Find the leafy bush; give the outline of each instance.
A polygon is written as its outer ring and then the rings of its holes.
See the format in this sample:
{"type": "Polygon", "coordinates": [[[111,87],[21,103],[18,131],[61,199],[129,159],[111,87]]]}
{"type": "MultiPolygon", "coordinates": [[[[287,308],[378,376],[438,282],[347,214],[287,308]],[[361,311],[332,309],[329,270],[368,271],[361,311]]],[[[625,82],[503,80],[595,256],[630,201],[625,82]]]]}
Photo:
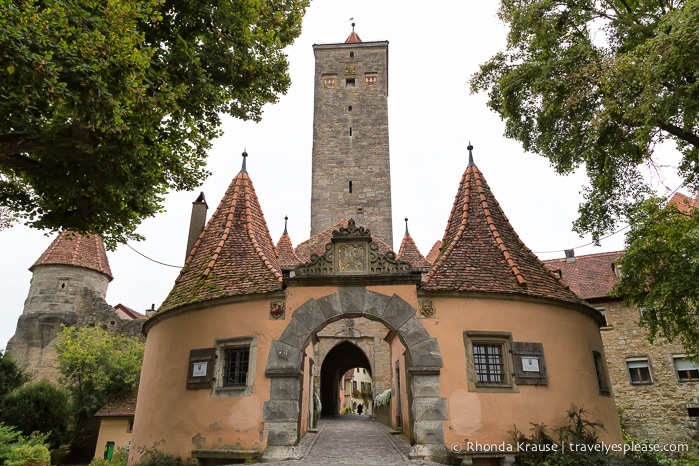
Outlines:
{"type": "Polygon", "coordinates": [[[50,466],[51,462],[51,458],[49,448],[44,444],[39,444],[23,443],[12,447],[5,462],[5,466],[50,466]]]}
{"type": "Polygon", "coordinates": [[[131,466],[187,466],[180,456],[177,456],[159,451],[157,448],[161,442],[157,442],[151,447],[137,447],[138,452],[141,454],[141,458],[139,462],[131,466]]]}
{"type": "Polygon", "coordinates": [[[532,433],[528,438],[516,428],[510,432],[513,440],[519,446],[516,464],[522,466],[535,466],[539,465],[556,466],[577,466],[581,465],[600,466],[669,466],[675,464],[658,453],[646,451],[630,452],[625,457],[593,448],[598,442],[598,431],[604,428],[602,423],[586,420],[584,410],[573,407],[567,412],[568,424],[555,430],[553,434],[549,434],[547,426],[540,424],[532,424],[532,433]],[[588,446],[577,450],[560,448],[561,445],[571,445],[588,446]]]}
{"type": "Polygon", "coordinates": [[[387,389],[377,396],[374,401],[374,405],[377,409],[378,408],[385,406],[389,406],[391,401],[392,391],[391,389],[387,389]]]}
{"type": "Polygon", "coordinates": [[[13,391],[5,396],[0,403],[0,421],[15,426],[23,435],[28,435],[34,432],[41,432],[47,434],[47,440],[54,448],[68,441],[68,428],[70,416],[70,410],[68,394],[65,389],[45,381],[25,385],[13,391]]]}
{"type": "Polygon", "coordinates": [[[25,437],[14,427],[0,423],[0,464],[7,466],[47,466],[51,464],[49,447],[46,443],[46,435],[32,435],[25,437]]]}

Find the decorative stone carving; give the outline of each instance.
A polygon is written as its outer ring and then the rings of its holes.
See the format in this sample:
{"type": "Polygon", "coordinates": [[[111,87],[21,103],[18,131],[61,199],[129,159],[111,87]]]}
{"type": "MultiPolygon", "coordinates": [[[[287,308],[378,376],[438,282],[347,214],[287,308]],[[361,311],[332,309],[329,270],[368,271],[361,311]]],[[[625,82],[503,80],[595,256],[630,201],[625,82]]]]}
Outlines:
{"type": "Polygon", "coordinates": [[[326,245],[326,251],[321,257],[315,254],[311,255],[311,261],[295,268],[294,273],[296,277],[330,276],[337,275],[376,275],[409,274],[413,268],[410,263],[397,260],[394,252],[390,251],[383,255],[379,252],[377,244],[372,241],[370,231],[362,226],[357,226],[354,220],[350,219],[347,227],[334,231],[331,242],[326,245]]]}
{"type": "Polygon", "coordinates": [[[419,300],[418,306],[419,308],[420,316],[424,318],[430,318],[435,316],[436,310],[433,300],[428,300],[419,300]]]}

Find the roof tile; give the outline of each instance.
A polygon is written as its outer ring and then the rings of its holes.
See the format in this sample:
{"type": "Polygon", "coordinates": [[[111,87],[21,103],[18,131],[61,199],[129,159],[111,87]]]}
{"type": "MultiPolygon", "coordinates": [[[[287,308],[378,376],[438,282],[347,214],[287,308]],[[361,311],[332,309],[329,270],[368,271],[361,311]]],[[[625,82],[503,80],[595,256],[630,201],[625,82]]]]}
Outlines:
{"type": "Polygon", "coordinates": [[[59,235],[39,258],[29,269],[31,272],[36,266],[47,265],[66,265],[85,268],[99,272],[107,276],[111,282],[113,276],[108,261],[104,244],[101,238],[97,235],[82,235],[66,230],[59,234],[59,235]]]}
{"type": "Polygon", "coordinates": [[[413,267],[414,269],[423,270],[429,269],[431,265],[420,252],[414,241],[408,232],[406,231],[397,256],[397,260],[409,262],[413,267]]]}
{"type": "Polygon", "coordinates": [[[198,238],[179,275],[172,290],[161,306],[160,312],[193,303],[239,295],[263,293],[281,289],[282,275],[272,240],[250,177],[244,167],[234,178],[215,212],[198,238]]]}
{"type": "Polygon", "coordinates": [[[553,271],[560,270],[562,279],[577,295],[586,300],[605,298],[611,289],[617,282],[617,278],[614,272],[613,263],[621,257],[624,251],[616,251],[603,253],[579,256],[570,261],[564,258],[543,261],[546,267],[553,271]]]}
{"type": "Polygon", "coordinates": [[[555,277],[533,253],[523,244],[500,207],[481,172],[474,164],[470,163],[463,175],[446,228],[441,249],[422,285],[424,290],[476,291],[527,295],[565,301],[579,304],[584,302],[555,277]]]}

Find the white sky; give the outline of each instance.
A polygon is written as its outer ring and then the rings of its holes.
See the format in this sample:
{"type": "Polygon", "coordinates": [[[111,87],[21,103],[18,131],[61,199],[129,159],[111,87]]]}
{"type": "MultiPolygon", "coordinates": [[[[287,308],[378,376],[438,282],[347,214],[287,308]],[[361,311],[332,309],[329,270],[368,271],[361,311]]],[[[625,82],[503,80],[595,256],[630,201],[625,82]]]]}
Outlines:
{"type": "MultiPolygon", "coordinates": [[[[525,153],[517,143],[502,137],[504,126],[496,114],[486,108],[486,95],[470,95],[467,81],[481,63],[505,47],[506,27],[496,19],[496,1],[473,2],[437,0],[429,2],[374,0],[314,0],[306,13],[302,36],[288,49],[292,88],[277,104],[267,107],[261,124],[225,120],[225,135],[213,143],[208,168],[213,173],[196,192],[174,193],[167,197],[165,213],[144,222],[138,230],[148,240],[131,245],[140,252],[165,264],[183,264],[192,201],[204,190],[211,216],[232,178],[240,170],[242,149],[249,151],[247,165],[275,244],[283,232],[285,215],[290,216],[288,229],[295,246],[309,237],[314,58],[311,44],[344,42],[351,30],[350,17],[356,22],[356,31],[363,41],[389,40],[389,121],[391,150],[394,233],[394,248],[398,248],[404,233],[404,216],[409,216],[409,231],[425,256],[435,241],[441,239],[468,156],[466,146],[472,141],[475,163],[483,173],[506,215],[525,244],[540,255],[542,259],[563,256],[563,249],[575,248],[578,255],[623,249],[623,233],[605,240],[600,247],[578,247],[591,241],[570,231],[572,222],[576,217],[584,175],[559,177],[542,157],[525,153]]],[[[27,270],[54,239],[20,225],[0,232],[0,294],[0,349],[14,333],[29,287],[32,274],[27,270]]],[[[155,304],[157,309],[172,287],[179,269],[151,262],[124,245],[108,255],[114,278],[109,287],[107,300],[112,306],[121,303],[142,312],[155,304]]],[[[670,169],[667,180],[657,179],[660,191],[666,183],[672,190],[679,184],[670,169]]]]}

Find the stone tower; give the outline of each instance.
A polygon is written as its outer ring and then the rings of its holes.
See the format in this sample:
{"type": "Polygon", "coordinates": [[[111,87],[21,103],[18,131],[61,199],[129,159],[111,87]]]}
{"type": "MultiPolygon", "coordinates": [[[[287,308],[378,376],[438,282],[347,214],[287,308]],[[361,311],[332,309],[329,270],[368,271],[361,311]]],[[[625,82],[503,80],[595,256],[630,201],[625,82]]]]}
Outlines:
{"type": "Polygon", "coordinates": [[[311,216],[311,237],[343,219],[353,218],[357,223],[368,227],[373,235],[392,245],[392,214],[387,100],[388,92],[388,41],[362,42],[353,30],[345,43],[314,45],[315,65],[311,216]]]}
{"type": "Polygon", "coordinates": [[[140,335],[142,321],[123,317],[105,301],[108,285],[113,278],[102,239],[97,235],[83,236],[65,230],[56,238],[42,255],[30,268],[33,275],[22,315],[18,319],[16,331],[7,346],[7,351],[19,365],[30,372],[36,380],[56,378],[57,372],[54,345],[56,337],[62,325],[69,326],[100,325],[112,332],[130,335],[140,335]]]}

